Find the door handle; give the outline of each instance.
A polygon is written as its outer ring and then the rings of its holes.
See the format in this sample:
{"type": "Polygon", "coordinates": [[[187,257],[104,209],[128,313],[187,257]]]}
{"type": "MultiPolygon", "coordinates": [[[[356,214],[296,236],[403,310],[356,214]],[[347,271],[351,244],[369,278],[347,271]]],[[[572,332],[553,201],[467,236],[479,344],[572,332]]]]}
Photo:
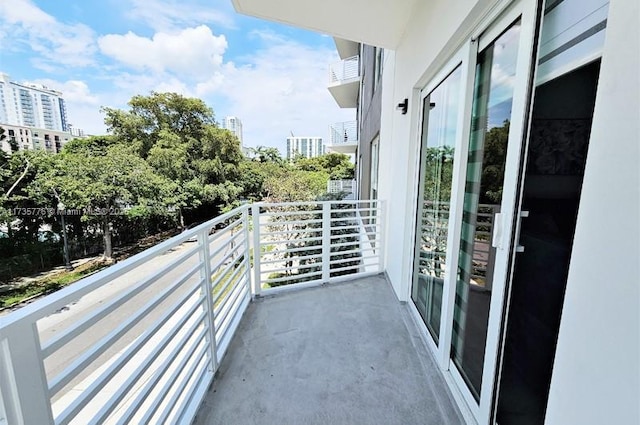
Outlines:
{"type": "Polygon", "coordinates": [[[519,214],[518,233],[518,243],[515,248],[515,252],[520,253],[524,252],[525,251],[525,247],[519,243],[520,241],[520,234],[522,223],[522,219],[525,218],[529,217],[529,211],[521,210],[519,214]]]}
{"type": "Polygon", "coordinates": [[[502,213],[495,213],[494,215],[493,226],[492,241],[491,243],[492,247],[500,249],[502,248],[503,221],[503,217],[502,213]]]}

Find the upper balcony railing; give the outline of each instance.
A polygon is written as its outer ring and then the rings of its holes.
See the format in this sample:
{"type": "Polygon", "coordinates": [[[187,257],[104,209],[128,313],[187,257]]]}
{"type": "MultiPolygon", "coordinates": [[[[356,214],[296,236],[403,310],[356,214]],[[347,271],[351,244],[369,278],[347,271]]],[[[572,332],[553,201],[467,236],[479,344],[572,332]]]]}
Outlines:
{"type": "Polygon", "coordinates": [[[332,63],[329,68],[330,79],[329,80],[330,84],[339,83],[357,78],[359,77],[360,70],[359,63],[359,56],[355,56],[336,62],[332,63]]]}
{"type": "Polygon", "coordinates": [[[330,145],[347,144],[358,144],[358,128],[357,121],[353,120],[354,121],[349,121],[337,123],[330,125],[330,145]]]}
{"type": "Polygon", "coordinates": [[[274,204],[263,203],[240,207],[7,315],[0,318],[0,424],[70,424],[191,423],[251,299],[259,295],[379,273],[383,270],[384,210],[381,201],[333,201],[321,202],[274,204]]]}

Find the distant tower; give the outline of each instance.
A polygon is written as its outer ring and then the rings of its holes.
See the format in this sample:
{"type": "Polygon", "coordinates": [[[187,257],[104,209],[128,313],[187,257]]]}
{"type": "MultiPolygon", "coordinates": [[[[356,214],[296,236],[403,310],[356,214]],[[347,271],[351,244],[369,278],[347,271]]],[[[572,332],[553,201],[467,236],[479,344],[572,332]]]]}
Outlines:
{"type": "Polygon", "coordinates": [[[241,147],[243,147],[243,138],[242,123],[240,119],[236,117],[232,116],[226,116],[223,121],[222,126],[223,128],[228,130],[232,132],[237,137],[240,142],[241,147]]]}
{"type": "Polygon", "coordinates": [[[287,149],[286,156],[288,160],[293,160],[298,154],[306,158],[310,158],[320,156],[325,153],[325,148],[321,137],[295,136],[291,132],[292,136],[288,137],[286,141],[287,145],[287,149]]]}

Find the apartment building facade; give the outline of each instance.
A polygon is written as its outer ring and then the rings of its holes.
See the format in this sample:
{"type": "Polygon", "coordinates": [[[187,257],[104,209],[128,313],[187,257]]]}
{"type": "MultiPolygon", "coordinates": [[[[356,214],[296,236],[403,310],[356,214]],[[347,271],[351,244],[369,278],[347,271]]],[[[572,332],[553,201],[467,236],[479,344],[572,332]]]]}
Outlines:
{"type": "Polygon", "coordinates": [[[18,126],[31,127],[62,132],[68,131],[68,122],[66,104],[61,92],[50,89],[42,85],[27,83],[19,83],[11,81],[8,75],[0,73],[0,123],[18,126]]]}
{"type": "Polygon", "coordinates": [[[1,143],[0,149],[9,154],[15,149],[19,151],[26,150],[45,150],[51,153],[59,153],[68,141],[77,137],[84,137],[84,135],[79,133],[75,135],[70,132],[14,125],[4,124],[0,123],[0,127],[4,129],[5,138],[1,143]]]}
{"type": "Polygon", "coordinates": [[[301,136],[292,136],[286,138],[286,156],[287,160],[292,160],[299,156],[306,158],[310,158],[319,156],[325,154],[325,147],[323,143],[323,139],[321,137],[301,136]]]}
{"type": "Polygon", "coordinates": [[[639,3],[623,0],[486,0],[378,1],[375,7],[364,7],[358,2],[232,0],[238,12],[322,32],[337,37],[337,48],[356,45],[360,74],[356,76],[356,101],[352,102],[354,78],[346,64],[332,68],[330,89],[341,107],[358,107],[358,153],[360,196],[385,199],[389,207],[386,218],[385,271],[399,301],[408,304],[467,424],[564,424],[639,423],[640,386],[640,264],[640,196],[638,186],[640,84],[639,3]],[[322,13],[333,8],[340,11],[339,15],[322,13]]]}
{"type": "Polygon", "coordinates": [[[236,136],[240,142],[241,149],[243,146],[243,132],[242,121],[238,117],[232,116],[227,116],[223,118],[222,127],[228,130],[232,132],[236,136]]]}

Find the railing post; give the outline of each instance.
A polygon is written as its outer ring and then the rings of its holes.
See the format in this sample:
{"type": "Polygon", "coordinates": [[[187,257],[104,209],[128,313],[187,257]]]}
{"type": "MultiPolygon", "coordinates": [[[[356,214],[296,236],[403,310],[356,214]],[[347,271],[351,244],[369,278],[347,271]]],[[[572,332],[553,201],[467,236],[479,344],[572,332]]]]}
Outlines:
{"type": "Polygon", "coordinates": [[[253,204],[252,207],[253,229],[253,265],[254,269],[253,288],[253,292],[254,296],[259,296],[261,292],[261,259],[260,234],[261,230],[260,223],[260,208],[259,204],[253,204]]]}
{"type": "Polygon", "coordinates": [[[215,317],[213,299],[213,293],[211,277],[212,273],[211,269],[209,239],[209,228],[207,227],[201,231],[198,237],[200,246],[199,255],[201,266],[201,279],[203,287],[202,292],[206,298],[207,320],[209,331],[208,333],[209,345],[211,352],[211,361],[212,372],[216,371],[218,366],[215,324],[215,317]]]}
{"type": "Polygon", "coordinates": [[[322,279],[326,284],[330,279],[330,269],[331,247],[331,203],[326,201],[322,203],[322,279]]]}
{"type": "Polygon", "coordinates": [[[245,252],[244,252],[246,263],[246,268],[245,279],[247,283],[247,288],[250,294],[252,294],[253,289],[251,284],[252,280],[251,271],[251,258],[250,253],[251,251],[250,246],[251,248],[249,229],[249,223],[250,225],[248,210],[249,212],[249,207],[245,206],[242,212],[242,223],[244,230],[245,252]]]}
{"type": "Polygon", "coordinates": [[[36,324],[31,322],[23,322],[4,329],[0,335],[0,386],[7,422],[12,425],[48,424],[54,423],[45,370],[42,357],[38,331],[36,324]]]}
{"type": "Polygon", "coordinates": [[[379,262],[379,272],[381,273],[385,271],[384,262],[385,261],[384,254],[384,250],[386,242],[386,233],[385,235],[386,228],[385,224],[386,216],[386,205],[385,201],[381,200],[376,200],[377,204],[376,207],[378,211],[378,219],[380,226],[380,240],[378,250],[379,262]]]}

